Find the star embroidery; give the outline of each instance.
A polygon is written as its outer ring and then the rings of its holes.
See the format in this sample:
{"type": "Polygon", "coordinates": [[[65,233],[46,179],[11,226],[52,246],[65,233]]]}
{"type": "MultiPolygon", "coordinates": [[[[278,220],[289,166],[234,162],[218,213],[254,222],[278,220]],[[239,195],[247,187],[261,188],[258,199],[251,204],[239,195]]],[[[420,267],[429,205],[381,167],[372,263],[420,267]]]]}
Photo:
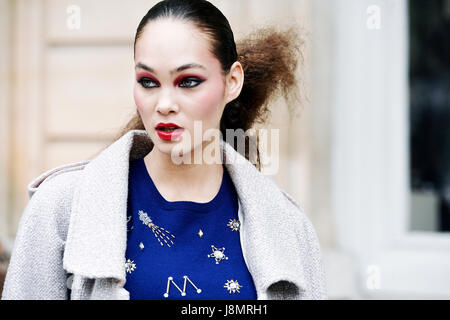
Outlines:
{"type": "Polygon", "coordinates": [[[227,258],[224,253],[225,248],[217,248],[213,245],[211,245],[212,251],[212,253],[207,256],[210,257],[215,258],[216,264],[218,264],[223,260],[228,260],[228,256],[227,258]]]}

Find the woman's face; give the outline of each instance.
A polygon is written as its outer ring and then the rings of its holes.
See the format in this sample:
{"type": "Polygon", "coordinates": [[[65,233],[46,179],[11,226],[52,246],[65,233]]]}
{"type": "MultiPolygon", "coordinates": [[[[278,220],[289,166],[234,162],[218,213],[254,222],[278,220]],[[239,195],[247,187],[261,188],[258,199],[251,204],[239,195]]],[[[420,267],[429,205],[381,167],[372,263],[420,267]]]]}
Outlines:
{"type": "Polygon", "coordinates": [[[179,153],[189,153],[203,143],[203,139],[194,139],[194,123],[202,129],[196,128],[195,135],[203,137],[204,132],[209,129],[215,129],[219,130],[221,117],[226,103],[225,94],[226,90],[225,77],[221,72],[221,66],[218,60],[210,51],[210,43],[203,33],[192,24],[183,21],[167,18],[149,22],[136,43],[135,52],[136,80],[134,86],[134,99],[146,130],[154,145],[159,151],[170,155],[175,146],[179,153]],[[159,123],[174,123],[183,129],[172,135],[156,129],[159,123]]]}

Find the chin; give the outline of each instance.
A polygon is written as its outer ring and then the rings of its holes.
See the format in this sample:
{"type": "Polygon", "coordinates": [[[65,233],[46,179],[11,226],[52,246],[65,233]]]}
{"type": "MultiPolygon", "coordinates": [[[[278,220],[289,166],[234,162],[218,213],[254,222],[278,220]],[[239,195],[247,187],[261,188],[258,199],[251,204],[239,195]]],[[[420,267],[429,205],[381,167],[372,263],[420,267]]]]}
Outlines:
{"type": "Polygon", "coordinates": [[[181,141],[161,141],[161,140],[157,135],[156,139],[160,139],[155,141],[154,144],[156,148],[157,148],[160,153],[166,154],[170,157],[172,153],[179,154],[185,154],[190,153],[192,149],[189,143],[184,143],[181,141]]]}

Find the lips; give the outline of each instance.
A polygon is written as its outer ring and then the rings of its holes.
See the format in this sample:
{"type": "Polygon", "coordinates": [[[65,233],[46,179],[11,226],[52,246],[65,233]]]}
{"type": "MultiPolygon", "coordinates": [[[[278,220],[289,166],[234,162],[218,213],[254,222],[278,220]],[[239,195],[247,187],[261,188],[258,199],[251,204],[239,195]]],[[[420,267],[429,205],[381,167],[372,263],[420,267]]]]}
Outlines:
{"type": "Polygon", "coordinates": [[[158,123],[156,127],[155,128],[158,135],[161,139],[168,141],[173,140],[178,137],[183,133],[184,129],[176,124],[172,123],[158,123]]]}
{"type": "Polygon", "coordinates": [[[158,123],[157,127],[156,125],[156,130],[168,131],[172,131],[176,129],[182,129],[181,127],[176,124],[172,123],[158,123]]]}

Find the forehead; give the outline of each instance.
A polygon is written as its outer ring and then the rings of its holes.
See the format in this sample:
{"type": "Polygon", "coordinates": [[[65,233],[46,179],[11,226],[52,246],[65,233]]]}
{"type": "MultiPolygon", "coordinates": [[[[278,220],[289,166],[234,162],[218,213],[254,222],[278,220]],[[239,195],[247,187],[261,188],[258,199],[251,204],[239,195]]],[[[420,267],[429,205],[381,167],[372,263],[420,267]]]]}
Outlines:
{"type": "Polygon", "coordinates": [[[219,66],[219,62],[215,56],[211,53],[211,42],[205,34],[193,24],[179,19],[165,18],[148,22],[136,43],[135,52],[135,63],[140,62],[162,70],[175,68],[186,63],[198,63],[204,65],[208,68],[214,68],[219,66]]]}

